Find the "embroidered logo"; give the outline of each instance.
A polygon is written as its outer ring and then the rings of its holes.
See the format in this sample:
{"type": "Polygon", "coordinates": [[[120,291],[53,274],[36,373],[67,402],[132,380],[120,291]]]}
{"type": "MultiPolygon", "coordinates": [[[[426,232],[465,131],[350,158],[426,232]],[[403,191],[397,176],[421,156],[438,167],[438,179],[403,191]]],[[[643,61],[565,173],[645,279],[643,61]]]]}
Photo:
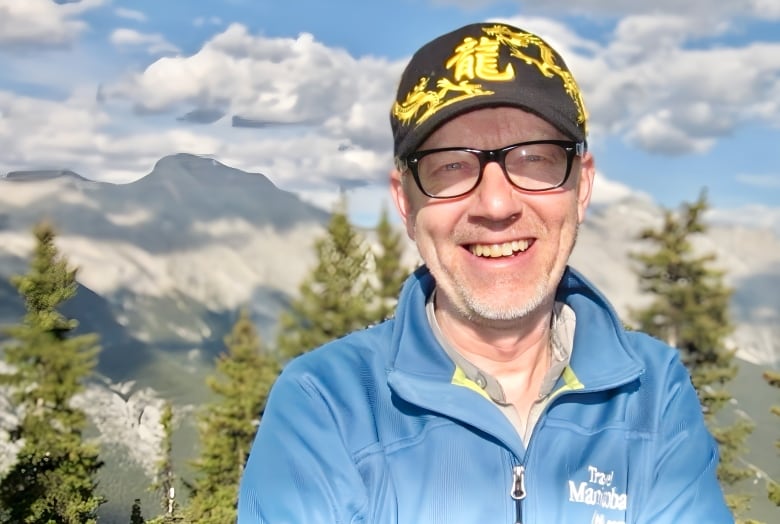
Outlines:
{"type": "Polygon", "coordinates": [[[623,519],[618,520],[610,519],[600,511],[605,510],[624,515],[628,505],[628,494],[620,491],[614,484],[614,471],[605,472],[592,465],[588,465],[588,479],[578,483],[573,480],[568,480],[569,496],[569,502],[586,505],[594,508],[594,513],[591,520],[592,524],[625,524],[623,519]]]}
{"type": "Polygon", "coordinates": [[[443,108],[469,98],[491,95],[495,92],[484,87],[481,81],[498,82],[512,82],[517,76],[513,64],[499,64],[499,53],[502,46],[507,47],[511,56],[529,65],[535,66],[542,75],[549,78],[556,76],[561,79],[565,91],[577,107],[579,124],[585,125],[587,116],[580,90],[572,74],[556,63],[555,52],[540,38],[530,33],[514,31],[503,25],[482,28],[485,35],[478,39],[467,37],[456,47],[443,66],[451,72],[451,78],[439,77],[434,88],[430,85],[431,77],[421,77],[401,102],[395,101],[392,110],[393,116],[404,124],[419,125],[443,108]],[[529,53],[535,47],[538,51],[538,58],[529,53]]]}

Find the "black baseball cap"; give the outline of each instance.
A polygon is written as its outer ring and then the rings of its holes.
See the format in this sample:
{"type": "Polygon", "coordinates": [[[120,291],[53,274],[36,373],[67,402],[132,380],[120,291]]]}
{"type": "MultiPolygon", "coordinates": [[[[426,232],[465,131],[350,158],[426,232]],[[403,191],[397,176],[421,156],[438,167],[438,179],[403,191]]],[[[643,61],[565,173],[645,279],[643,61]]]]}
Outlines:
{"type": "Polygon", "coordinates": [[[403,72],[390,116],[395,156],[402,159],[414,151],[439,126],[456,116],[475,109],[500,106],[517,107],[535,114],[547,121],[573,140],[585,143],[587,135],[587,114],[578,85],[560,55],[539,36],[507,24],[493,23],[479,23],[468,25],[439,37],[426,44],[416,52],[403,72]]]}

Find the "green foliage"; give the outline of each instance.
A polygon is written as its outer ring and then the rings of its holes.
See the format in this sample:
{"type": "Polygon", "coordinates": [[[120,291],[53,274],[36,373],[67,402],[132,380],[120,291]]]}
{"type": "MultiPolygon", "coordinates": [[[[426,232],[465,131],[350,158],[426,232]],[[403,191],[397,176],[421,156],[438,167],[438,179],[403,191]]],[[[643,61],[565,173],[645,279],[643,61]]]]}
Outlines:
{"type": "Polygon", "coordinates": [[[146,524],[189,524],[193,521],[188,520],[184,514],[180,513],[175,513],[171,514],[167,513],[166,514],[156,517],[153,519],[146,522],[146,524]]]}
{"type": "Polygon", "coordinates": [[[773,480],[768,480],[768,493],[769,499],[777,505],[780,506],[780,483],[773,480]]]}
{"type": "MultiPolygon", "coordinates": [[[[654,252],[633,255],[642,265],[639,273],[641,290],[652,294],[655,301],[648,307],[633,314],[640,327],[680,349],[682,358],[694,376],[694,382],[701,395],[704,385],[722,384],[736,375],[736,367],[732,363],[733,352],[725,348],[725,339],[733,330],[728,310],[732,292],[723,283],[724,273],[711,267],[716,258],[713,254],[695,255],[691,237],[704,232],[706,228],[701,217],[708,207],[703,194],[695,204],[684,204],[679,218],[669,211],[665,212],[663,225],[660,230],[647,229],[640,236],[658,247],[654,252]]],[[[711,407],[713,412],[723,405],[722,401],[702,398],[706,407],[711,407]]]]}
{"type": "Polygon", "coordinates": [[[241,313],[230,334],[224,339],[227,351],[219,356],[216,363],[216,374],[208,378],[207,384],[219,399],[205,408],[200,417],[200,433],[201,449],[200,456],[193,464],[198,477],[193,486],[188,511],[192,521],[205,524],[220,524],[235,521],[239,481],[270,389],[280,370],[280,365],[277,359],[263,350],[258,334],[245,308],[241,313]]]}
{"type": "Polygon", "coordinates": [[[292,358],[348,333],[369,326],[374,320],[371,308],[374,293],[367,273],[368,251],[361,237],[350,223],[346,214],[346,204],[343,199],[341,204],[334,212],[328,226],[326,235],[316,241],[315,246],[318,261],[316,266],[301,284],[298,297],[292,303],[291,310],[280,317],[277,347],[282,356],[292,358]]]}
{"type": "Polygon", "coordinates": [[[142,515],[140,499],[136,498],[132,506],[131,513],[131,517],[130,524],[145,524],[145,520],[142,515]]]}
{"type": "Polygon", "coordinates": [[[160,504],[163,514],[149,522],[154,524],[173,522],[179,522],[179,505],[175,497],[175,490],[177,481],[174,469],[172,454],[173,416],[174,416],[172,402],[166,402],[163,407],[160,420],[163,431],[163,438],[161,443],[160,458],[156,464],[155,479],[150,489],[157,492],[160,498],[160,504]]]}
{"type": "Polygon", "coordinates": [[[146,524],[189,524],[193,521],[188,520],[184,514],[180,513],[174,513],[172,514],[166,513],[146,522],[146,524]]]}
{"type": "MultiPolygon", "coordinates": [[[[773,479],[767,479],[767,487],[769,499],[780,508],[780,483],[779,483],[773,479]]],[[[763,376],[766,381],[774,388],[780,388],[780,372],[774,371],[766,371],[763,376]]],[[[771,411],[775,416],[780,416],[780,405],[773,405],[771,407],[771,411]]],[[[780,450],[780,437],[775,442],[776,449],[780,450]]]]}
{"type": "MultiPolygon", "coordinates": [[[[712,254],[697,255],[692,242],[694,236],[707,231],[702,217],[708,206],[704,192],[695,203],[683,205],[679,215],[666,210],[662,226],[658,230],[648,229],[641,233],[641,238],[654,246],[655,250],[631,255],[639,262],[640,288],[653,296],[652,302],[644,309],[631,311],[638,328],[661,339],[680,350],[682,359],[688,369],[701,402],[705,418],[720,447],[721,459],[718,470],[718,476],[722,484],[731,486],[754,475],[753,470],[741,464],[740,459],[746,452],[745,441],[753,429],[753,422],[740,418],[729,425],[719,425],[716,416],[732,397],[725,385],[736,375],[737,369],[733,351],[726,346],[726,340],[733,330],[729,309],[732,292],[724,283],[724,273],[713,266],[717,258],[712,254]]],[[[730,494],[727,498],[736,515],[743,512],[748,508],[749,497],[730,494]]]]}
{"type": "Polygon", "coordinates": [[[72,405],[72,398],[84,389],[83,381],[91,375],[96,364],[99,350],[96,335],[73,336],[71,332],[78,323],[63,316],[58,307],[77,293],[76,270],[70,268],[55,246],[55,232],[49,224],[40,224],[35,229],[36,244],[28,274],[12,278],[12,282],[24,300],[26,312],[22,323],[5,330],[13,342],[5,348],[4,359],[12,371],[0,374],[0,384],[10,386],[13,406],[20,415],[20,422],[11,432],[11,439],[23,442],[15,463],[0,484],[0,522],[85,524],[96,522],[97,509],[104,500],[95,494],[97,472],[102,465],[95,445],[83,441],[82,435],[87,423],[85,413],[72,405]]]}
{"type": "Polygon", "coordinates": [[[374,255],[374,261],[377,283],[377,309],[375,315],[375,321],[381,321],[390,317],[394,311],[401,288],[410,271],[402,265],[403,251],[403,237],[392,225],[389,220],[387,209],[383,208],[376,228],[377,238],[380,252],[374,255]]]}

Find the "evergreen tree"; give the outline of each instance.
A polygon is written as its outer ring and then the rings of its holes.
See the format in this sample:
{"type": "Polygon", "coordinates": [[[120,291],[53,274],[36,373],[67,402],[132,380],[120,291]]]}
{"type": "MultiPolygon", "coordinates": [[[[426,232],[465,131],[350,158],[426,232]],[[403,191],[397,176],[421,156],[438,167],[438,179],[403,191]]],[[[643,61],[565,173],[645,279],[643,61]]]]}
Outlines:
{"type": "Polygon", "coordinates": [[[132,506],[131,513],[131,517],[130,524],[145,524],[145,520],[142,515],[140,499],[136,498],[132,506]]]}
{"type": "Polygon", "coordinates": [[[55,233],[50,225],[43,223],[35,227],[36,244],[28,274],[12,278],[12,282],[24,300],[26,312],[22,323],[6,330],[12,341],[5,349],[4,358],[12,371],[0,374],[0,383],[11,387],[11,402],[20,414],[20,422],[11,432],[11,439],[23,441],[16,462],[0,483],[0,521],[16,523],[48,523],[83,524],[96,522],[97,509],[104,500],[95,494],[97,472],[102,465],[96,446],[82,440],[87,421],[85,413],[72,405],[72,398],[83,390],[85,380],[93,373],[99,349],[96,335],[73,335],[77,322],[64,316],[57,308],[74,296],[77,290],[76,273],[55,246],[55,233]]]}
{"type": "Polygon", "coordinates": [[[150,524],[169,524],[186,522],[180,511],[180,507],[176,497],[175,489],[177,481],[174,468],[172,454],[173,416],[173,407],[171,402],[166,402],[163,407],[160,420],[163,431],[163,439],[161,443],[161,456],[157,464],[154,482],[150,488],[159,494],[161,508],[164,513],[148,522],[150,524]]]}
{"type": "Polygon", "coordinates": [[[390,222],[386,207],[383,206],[376,229],[379,251],[374,256],[374,263],[377,281],[377,307],[374,320],[381,321],[390,317],[394,311],[401,288],[410,271],[402,265],[403,251],[403,235],[395,229],[390,222]]]}
{"type": "Polygon", "coordinates": [[[276,345],[283,357],[292,358],[352,331],[366,327],[373,322],[371,307],[373,300],[373,292],[367,270],[368,252],[361,237],[349,222],[346,212],[346,202],[344,198],[331,217],[325,236],[316,241],[315,248],[318,260],[317,265],[301,284],[299,297],[293,301],[291,311],[282,314],[279,321],[280,330],[276,345]]]}
{"type": "Polygon", "coordinates": [[[216,363],[216,375],[208,377],[207,384],[219,399],[205,408],[200,417],[200,457],[193,464],[198,477],[192,488],[192,495],[189,505],[189,514],[192,521],[204,524],[220,524],[235,521],[239,481],[270,389],[280,370],[278,359],[263,350],[258,334],[250,318],[248,311],[243,309],[231,332],[225,339],[227,351],[219,356],[216,363]]]}
{"type": "MultiPolygon", "coordinates": [[[[740,464],[740,457],[746,453],[745,442],[754,425],[743,417],[728,425],[723,424],[721,410],[732,397],[725,385],[736,375],[737,366],[734,360],[734,351],[727,347],[726,340],[733,330],[729,312],[732,291],[723,283],[724,273],[712,267],[717,258],[712,254],[696,255],[692,242],[693,237],[706,231],[703,215],[707,208],[706,194],[702,194],[694,204],[683,204],[680,216],[666,210],[662,226],[658,230],[648,229],[641,233],[641,238],[656,246],[654,251],[632,255],[640,264],[640,288],[654,297],[648,307],[631,312],[639,329],[657,337],[678,348],[701,401],[705,419],[719,445],[721,458],[717,475],[724,486],[732,486],[754,474],[752,470],[740,464]]],[[[732,509],[738,515],[748,509],[749,497],[730,493],[727,498],[732,509]]]]}
{"type": "MultiPolygon", "coordinates": [[[[768,486],[767,485],[769,498],[774,504],[780,507],[780,483],[771,478],[767,480],[768,486]]],[[[766,381],[774,388],[780,388],[780,372],[774,371],[766,371],[763,376],[766,381]]],[[[780,406],[774,404],[771,408],[771,412],[776,416],[780,416],[780,406]]],[[[775,448],[780,451],[780,437],[775,442],[775,448]]]]}

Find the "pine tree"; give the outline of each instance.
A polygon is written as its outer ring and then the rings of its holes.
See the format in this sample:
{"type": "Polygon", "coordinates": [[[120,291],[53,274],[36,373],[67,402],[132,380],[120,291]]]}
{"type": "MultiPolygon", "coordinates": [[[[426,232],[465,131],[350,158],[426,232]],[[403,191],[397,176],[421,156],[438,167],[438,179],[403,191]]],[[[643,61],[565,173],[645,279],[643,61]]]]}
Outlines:
{"type": "Polygon", "coordinates": [[[192,521],[204,524],[220,524],[235,521],[239,481],[270,389],[280,370],[279,360],[262,349],[260,339],[247,310],[243,308],[231,332],[225,339],[227,351],[219,356],[216,363],[216,375],[209,376],[206,383],[219,399],[205,408],[200,417],[200,457],[193,464],[198,477],[192,488],[192,495],[189,506],[189,514],[192,521]]]}
{"type": "MultiPolygon", "coordinates": [[[[773,479],[768,479],[767,482],[768,495],[770,500],[780,508],[780,483],[779,483],[773,479]]],[[[780,372],[774,371],[766,371],[763,376],[766,381],[774,388],[780,388],[780,372]]],[[[771,408],[771,412],[775,415],[780,417],[780,406],[774,404],[771,408]]],[[[780,437],[775,442],[775,448],[780,451],[780,437]]]]}
{"type": "Polygon", "coordinates": [[[160,503],[163,513],[149,522],[149,524],[165,524],[182,523],[186,521],[180,510],[180,506],[176,498],[176,489],[177,480],[174,468],[172,452],[173,420],[173,407],[171,402],[165,402],[161,415],[160,422],[163,432],[163,439],[161,443],[161,456],[156,466],[155,479],[150,489],[156,491],[160,497],[160,503]]]}
{"type": "Polygon", "coordinates": [[[84,381],[93,373],[99,350],[95,334],[73,336],[77,321],[66,317],[57,309],[66,301],[74,296],[77,290],[76,273],[55,246],[55,232],[49,224],[41,223],[34,230],[36,242],[29,273],[11,279],[24,301],[26,312],[22,323],[6,330],[12,341],[5,349],[4,359],[13,371],[0,374],[0,384],[10,386],[12,403],[21,415],[19,423],[11,433],[11,439],[23,441],[15,463],[0,483],[0,521],[17,523],[28,522],[53,522],[69,524],[95,523],[98,507],[105,501],[94,493],[97,486],[96,475],[102,465],[95,445],[84,441],[83,435],[87,422],[85,413],[72,405],[72,398],[84,389],[84,381]]]}
{"type": "Polygon", "coordinates": [[[379,252],[374,254],[374,263],[377,280],[377,306],[374,319],[378,322],[388,318],[393,314],[402,285],[409,273],[409,269],[405,268],[402,263],[403,253],[403,235],[395,229],[390,222],[386,207],[383,206],[376,229],[379,252]]]}
{"type": "MultiPolygon", "coordinates": [[[[658,230],[648,229],[641,233],[641,238],[655,246],[655,251],[633,254],[639,265],[640,288],[652,295],[652,303],[644,309],[631,311],[639,329],[657,337],[678,348],[701,401],[705,419],[719,446],[721,457],[717,475],[724,486],[731,486],[754,475],[753,470],[740,464],[740,457],[746,453],[745,441],[753,429],[753,423],[742,417],[728,425],[724,424],[721,409],[733,398],[725,386],[738,372],[734,358],[735,352],[727,347],[727,338],[733,330],[729,309],[732,292],[723,282],[724,273],[713,266],[717,258],[712,254],[697,255],[692,244],[693,237],[706,231],[702,216],[708,207],[705,193],[695,203],[683,205],[679,216],[668,210],[664,214],[663,224],[658,230]]],[[[746,495],[730,494],[726,498],[736,515],[747,511],[750,498],[746,495]]]]}
{"type": "Polygon", "coordinates": [[[142,515],[140,499],[136,498],[132,506],[131,513],[131,517],[130,524],[145,524],[145,520],[142,515]]]}
{"type": "Polygon", "coordinates": [[[282,314],[279,323],[280,329],[276,345],[283,357],[292,358],[352,331],[366,327],[374,321],[371,310],[373,292],[367,270],[368,252],[361,237],[349,222],[346,212],[346,202],[343,198],[332,216],[325,236],[316,241],[315,248],[318,259],[317,265],[301,284],[299,297],[293,301],[291,311],[282,314]]]}

